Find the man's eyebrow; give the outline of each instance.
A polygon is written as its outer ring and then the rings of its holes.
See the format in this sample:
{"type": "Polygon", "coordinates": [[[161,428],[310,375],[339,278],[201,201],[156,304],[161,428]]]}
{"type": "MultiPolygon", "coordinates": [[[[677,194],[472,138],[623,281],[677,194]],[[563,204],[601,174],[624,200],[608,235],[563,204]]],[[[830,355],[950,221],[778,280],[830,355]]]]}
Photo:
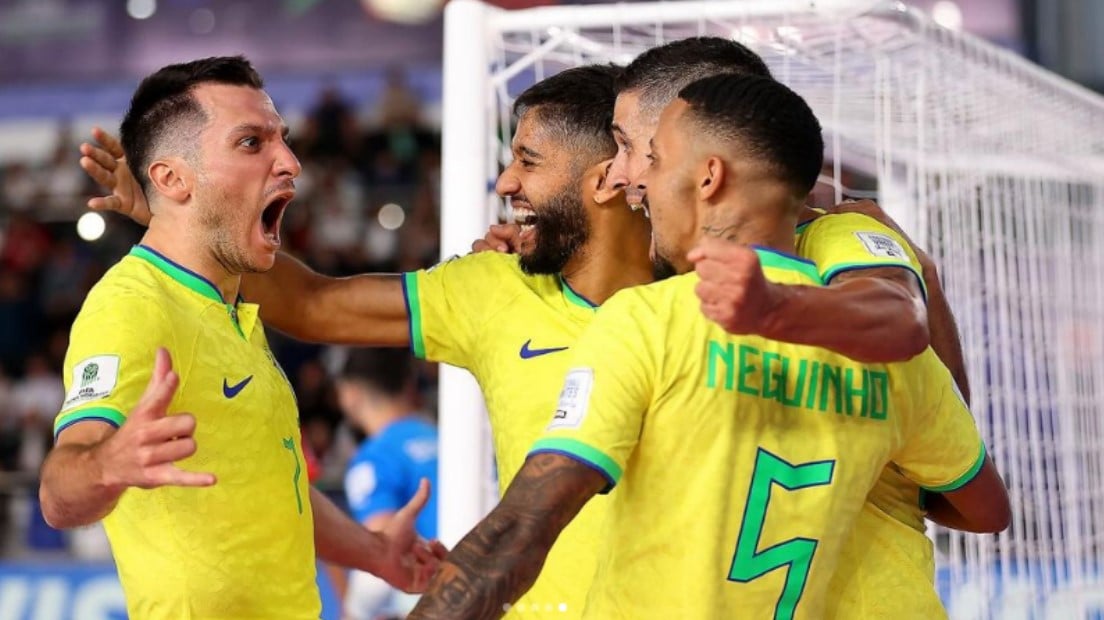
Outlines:
{"type": "Polygon", "coordinates": [[[518,151],[525,157],[531,159],[543,159],[542,155],[536,151],[526,146],[522,145],[518,147],[518,151]]]}
{"type": "Polygon", "coordinates": [[[615,122],[611,124],[611,132],[615,134],[619,134],[625,141],[630,141],[625,131],[615,122]]]}

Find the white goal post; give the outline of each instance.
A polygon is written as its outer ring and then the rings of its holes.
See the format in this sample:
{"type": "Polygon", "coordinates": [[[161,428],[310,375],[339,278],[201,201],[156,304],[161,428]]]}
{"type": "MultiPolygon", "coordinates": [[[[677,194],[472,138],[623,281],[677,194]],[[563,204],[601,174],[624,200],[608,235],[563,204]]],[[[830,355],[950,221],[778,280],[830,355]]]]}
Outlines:
{"type": "MultiPolygon", "coordinates": [[[[542,7],[508,12],[471,0],[452,0],[445,8],[442,257],[463,253],[504,210],[493,191],[493,181],[509,155],[512,99],[533,82],[571,66],[594,62],[626,63],[645,49],[687,36],[710,35],[736,39],[762,55],[776,77],[806,97],[824,127],[830,169],[821,177],[830,202],[845,196],[873,196],[935,260],[960,329],[973,394],[972,410],[1010,489],[1014,512],[1011,529],[997,536],[973,536],[932,528],[937,547],[939,589],[954,619],[1104,618],[1104,98],[980,40],[941,28],[924,15],[897,2],[860,0],[727,0],[542,7]]],[[[441,471],[439,485],[440,533],[452,545],[494,504],[496,494],[489,434],[479,388],[466,372],[442,366],[440,376],[441,471]]]]}

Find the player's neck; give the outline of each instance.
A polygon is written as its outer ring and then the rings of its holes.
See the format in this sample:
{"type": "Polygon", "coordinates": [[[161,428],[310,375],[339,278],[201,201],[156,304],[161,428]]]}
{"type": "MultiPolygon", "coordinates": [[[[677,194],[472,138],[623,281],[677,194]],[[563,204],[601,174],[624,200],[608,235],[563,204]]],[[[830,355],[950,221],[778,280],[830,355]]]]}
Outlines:
{"type": "Polygon", "coordinates": [[[794,201],[788,192],[780,193],[776,188],[753,188],[751,192],[746,190],[740,194],[729,194],[721,203],[714,206],[703,220],[702,235],[719,237],[744,245],[758,245],[791,254],[796,253],[794,230],[803,205],[794,201]]]}
{"type": "Polygon", "coordinates": [[[621,289],[653,282],[653,270],[648,253],[650,236],[650,226],[641,211],[619,222],[599,222],[594,224],[590,238],[584,246],[564,267],[562,275],[574,291],[585,298],[599,305],[621,289]]]}
{"type": "Polygon", "coordinates": [[[210,247],[184,230],[174,230],[170,225],[158,225],[155,217],[140,243],[154,250],[178,265],[206,279],[217,289],[224,302],[233,304],[237,299],[240,288],[241,275],[231,273],[217,261],[210,247]]]}

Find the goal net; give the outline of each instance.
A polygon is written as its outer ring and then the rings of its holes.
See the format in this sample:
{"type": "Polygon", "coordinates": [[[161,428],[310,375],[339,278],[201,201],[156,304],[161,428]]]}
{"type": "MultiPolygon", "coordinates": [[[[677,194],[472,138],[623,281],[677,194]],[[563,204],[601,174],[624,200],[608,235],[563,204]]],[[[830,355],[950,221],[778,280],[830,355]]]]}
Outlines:
{"type": "MultiPolygon", "coordinates": [[[[953,619],[1104,618],[1104,287],[1104,99],[980,40],[939,27],[922,14],[896,3],[853,0],[747,0],[546,7],[506,12],[471,0],[452,0],[446,9],[442,255],[462,254],[504,211],[493,191],[493,180],[509,156],[512,98],[535,81],[572,66],[595,62],[626,63],[645,49],[692,35],[733,37],[762,55],[777,78],[805,96],[824,126],[829,165],[817,193],[829,204],[845,197],[873,197],[933,256],[959,326],[973,394],[972,410],[1010,490],[1014,512],[1012,527],[998,536],[965,535],[931,526],[938,557],[937,585],[953,619]]],[[[494,504],[496,494],[488,430],[478,387],[465,372],[441,368],[441,535],[453,544],[494,504]]]]}

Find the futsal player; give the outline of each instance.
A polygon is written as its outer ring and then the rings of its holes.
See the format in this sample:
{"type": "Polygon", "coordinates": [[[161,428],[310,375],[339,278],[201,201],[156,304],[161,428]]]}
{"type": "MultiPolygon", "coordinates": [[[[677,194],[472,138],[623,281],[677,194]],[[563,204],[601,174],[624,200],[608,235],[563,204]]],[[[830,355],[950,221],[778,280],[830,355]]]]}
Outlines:
{"type": "Polygon", "coordinates": [[[819,124],[802,99],[781,84],[765,77],[722,75],[692,83],[664,112],[649,148],[649,199],[653,228],[652,254],[657,275],[684,274],[620,292],[604,305],[571,352],[572,363],[546,430],[497,507],[453,551],[410,618],[498,618],[531,584],[559,533],[593,496],[615,487],[599,553],[599,565],[583,618],[645,620],[651,618],[823,618],[831,576],[851,529],[883,467],[892,462],[916,482],[943,493],[969,526],[980,531],[1001,531],[1011,518],[1007,495],[948,372],[930,349],[904,364],[863,364],[823,349],[728,333],[700,313],[694,291],[699,279],[686,255],[706,235],[753,248],[761,289],[771,281],[819,287],[822,278],[814,265],[794,256],[794,226],[821,167],[823,148],[819,124]]]}
{"type": "Polygon", "coordinates": [[[382,533],[368,532],[307,483],[294,394],[267,343],[257,307],[238,296],[242,274],[270,270],[280,244],[279,225],[301,167],[284,140],[286,129],[258,75],[243,57],[223,57],[166,66],[141,82],[121,127],[127,159],[153,214],[143,240],[92,288],[74,324],[65,362],[66,399],[55,423],[56,444],[42,465],[40,494],[44,514],[50,525],[67,529],[103,519],[132,618],[173,619],[275,618],[318,619],[321,609],[315,578],[315,557],[374,573],[407,590],[420,590],[435,567],[435,557],[418,542],[412,524],[429,496],[427,483],[382,533]]]}

